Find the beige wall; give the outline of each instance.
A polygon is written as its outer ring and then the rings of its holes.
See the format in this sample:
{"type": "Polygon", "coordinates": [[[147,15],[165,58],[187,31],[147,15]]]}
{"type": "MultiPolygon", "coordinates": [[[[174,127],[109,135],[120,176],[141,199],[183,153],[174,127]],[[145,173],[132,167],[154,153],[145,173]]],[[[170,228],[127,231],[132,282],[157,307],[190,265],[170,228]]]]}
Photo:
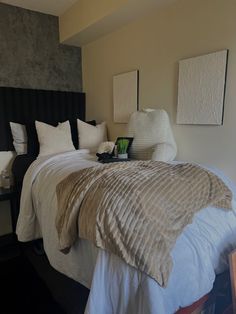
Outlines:
{"type": "Polygon", "coordinates": [[[113,123],[112,93],[112,78],[114,74],[120,73],[136,69],[140,70],[140,107],[163,108],[167,110],[172,120],[175,137],[178,145],[178,159],[199,162],[215,166],[221,169],[236,182],[236,90],[235,86],[236,78],[236,39],[235,35],[236,25],[236,0],[180,0],[167,8],[155,11],[151,15],[126,26],[119,30],[83,47],[82,52],[83,84],[84,90],[87,94],[87,119],[107,120],[109,129],[109,134],[112,139],[119,135],[125,134],[126,125],[113,123]],[[229,55],[224,122],[223,126],[180,126],[175,125],[177,101],[178,60],[220,50],[229,48],[229,55]]]}

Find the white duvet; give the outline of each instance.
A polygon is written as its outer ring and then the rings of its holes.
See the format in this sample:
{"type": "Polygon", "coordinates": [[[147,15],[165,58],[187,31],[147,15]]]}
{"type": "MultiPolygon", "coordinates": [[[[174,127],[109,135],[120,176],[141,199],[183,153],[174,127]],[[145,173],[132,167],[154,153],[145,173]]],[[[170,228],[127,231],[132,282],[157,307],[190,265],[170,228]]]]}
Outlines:
{"type": "MultiPolygon", "coordinates": [[[[25,175],[22,193],[20,213],[17,225],[17,234],[20,241],[29,241],[43,236],[45,250],[51,264],[54,268],[91,289],[86,309],[87,314],[172,314],[181,307],[185,307],[193,303],[211,290],[216,274],[225,271],[228,266],[228,253],[236,247],[236,215],[235,210],[230,212],[212,207],[203,209],[196,215],[192,224],[187,226],[182,234],[178,239],[172,252],[173,264],[173,269],[169,279],[167,288],[162,288],[151,278],[124,263],[121,259],[112,254],[97,248],[90,242],[79,238],[67,256],[58,250],[58,240],[55,225],[55,218],[57,210],[57,202],[55,190],[57,184],[71,172],[95,165],[95,158],[85,150],[60,154],[49,157],[43,157],[35,161],[30,167],[25,175]]],[[[234,195],[234,205],[236,197],[236,187],[217,171],[211,170],[220,176],[231,189],[234,195]]]]}

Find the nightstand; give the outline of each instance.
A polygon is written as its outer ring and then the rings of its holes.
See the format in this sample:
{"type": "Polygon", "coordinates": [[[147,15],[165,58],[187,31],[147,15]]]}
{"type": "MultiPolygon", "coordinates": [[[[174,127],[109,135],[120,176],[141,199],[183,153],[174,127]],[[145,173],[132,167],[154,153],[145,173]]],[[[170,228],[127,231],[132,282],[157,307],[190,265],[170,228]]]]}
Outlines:
{"type": "MultiPolygon", "coordinates": [[[[15,233],[16,223],[16,216],[14,213],[15,193],[13,187],[9,189],[4,189],[0,187],[0,202],[5,201],[9,201],[10,203],[11,222],[12,224],[12,232],[7,234],[3,235],[0,236],[0,261],[4,261],[20,255],[21,254],[21,250],[15,233]]],[[[1,206],[0,209],[1,211],[1,206]]]]}
{"type": "Polygon", "coordinates": [[[3,201],[10,201],[11,217],[12,226],[12,230],[13,234],[15,231],[15,227],[16,227],[15,223],[15,219],[13,213],[13,205],[12,207],[14,196],[14,191],[12,187],[9,189],[5,189],[1,187],[0,188],[0,202],[3,201]]]}

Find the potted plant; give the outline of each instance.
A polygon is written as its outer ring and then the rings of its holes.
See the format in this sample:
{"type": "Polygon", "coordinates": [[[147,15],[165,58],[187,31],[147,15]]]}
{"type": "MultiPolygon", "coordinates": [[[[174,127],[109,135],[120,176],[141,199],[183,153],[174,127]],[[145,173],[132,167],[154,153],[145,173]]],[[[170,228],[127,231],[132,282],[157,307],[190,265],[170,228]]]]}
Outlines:
{"type": "Polygon", "coordinates": [[[129,140],[125,138],[120,138],[117,142],[117,148],[118,158],[122,159],[126,159],[128,158],[128,154],[127,152],[129,144],[129,140]]]}

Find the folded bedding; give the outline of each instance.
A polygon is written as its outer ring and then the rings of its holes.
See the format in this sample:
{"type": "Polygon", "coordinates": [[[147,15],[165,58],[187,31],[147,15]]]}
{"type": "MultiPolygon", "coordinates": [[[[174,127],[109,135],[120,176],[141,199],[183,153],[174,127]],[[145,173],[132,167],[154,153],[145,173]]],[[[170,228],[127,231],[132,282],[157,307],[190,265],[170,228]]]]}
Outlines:
{"type": "MultiPolygon", "coordinates": [[[[56,228],[56,219],[59,206],[56,193],[56,186],[75,172],[96,168],[98,164],[93,156],[84,150],[42,157],[32,163],[25,176],[23,186],[20,214],[17,225],[17,234],[20,241],[29,241],[43,236],[46,253],[52,266],[59,271],[90,288],[90,294],[85,313],[94,314],[127,313],[172,314],[180,308],[190,305],[211,290],[216,274],[225,271],[227,267],[227,254],[236,247],[236,217],[235,210],[225,210],[216,206],[218,202],[211,202],[204,205],[209,206],[201,209],[195,213],[191,223],[184,227],[170,251],[173,266],[168,279],[166,287],[162,287],[146,273],[128,265],[123,259],[108,250],[98,248],[90,241],[78,237],[67,255],[60,252],[60,243],[58,232],[56,228]]],[[[228,196],[229,188],[233,193],[233,205],[235,201],[236,187],[214,169],[212,172],[222,179],[219,183],[228,196]]],[[[144,181],[142,188],[146,186],[144,181]]]]}
{"type": "Polygon", "coordinates": [[[106,250],[117,255],[130,265],[152,277],[162,286],[166,286],[172,267],[170,252],[185,226],[191,222],[194,214],[203,208],[211,205],[223,209],[231,209],[232,193],[222,180],[209,171],[192,164],[182,164],[172,165],[164,162],[152,161],[135,161],[127,163],[120,163],[105,165],[100,165],[72,173],[57,185],[58,211],[56,221],[59,239],[60,249],[65,252],[71,247],[78,237],[90,240],[98,247],[106,250]]]}

